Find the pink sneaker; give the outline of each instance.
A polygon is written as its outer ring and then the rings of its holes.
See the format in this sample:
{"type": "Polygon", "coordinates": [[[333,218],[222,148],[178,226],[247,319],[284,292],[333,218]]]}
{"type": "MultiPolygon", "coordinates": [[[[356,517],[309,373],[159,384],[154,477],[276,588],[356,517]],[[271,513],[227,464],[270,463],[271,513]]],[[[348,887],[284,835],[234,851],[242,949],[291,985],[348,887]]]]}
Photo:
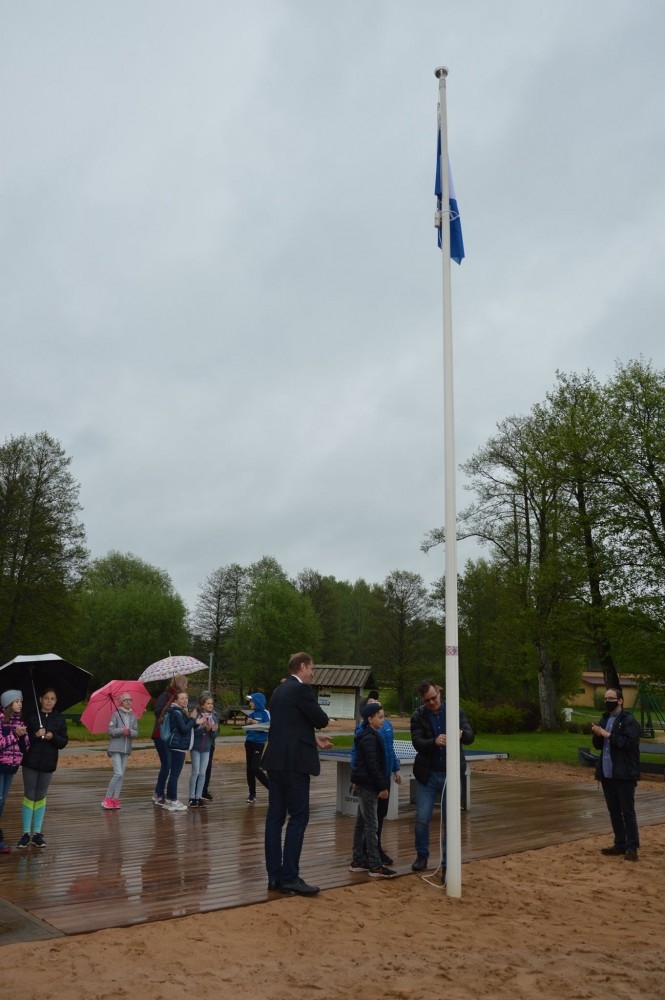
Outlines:
{"type": "Polygon", "coordinates": [[[116,798],[112,800],[113,804],[113,808],[118,809],[122,808],[121,807],[120,800],[116,798]]]}
{"type": "Polygon", "coordinates": [[[105,797],[101,803],[102,808],[109,810],[115,809],[114,800],[107,797],[105,797]]]}

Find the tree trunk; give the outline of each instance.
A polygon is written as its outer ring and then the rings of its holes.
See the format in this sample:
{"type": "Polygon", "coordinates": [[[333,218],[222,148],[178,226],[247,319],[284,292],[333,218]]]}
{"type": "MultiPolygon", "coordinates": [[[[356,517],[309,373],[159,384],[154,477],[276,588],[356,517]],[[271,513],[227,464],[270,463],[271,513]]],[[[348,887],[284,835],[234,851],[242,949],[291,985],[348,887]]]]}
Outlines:
{"type": "Polygon", "coordinates": [[[538,676],[539,698],[541,714],[541,726],[544,731],[554,731],[561,728],[561,724],[557,709],[558,705],[558,698],[555,685],[553,664],[545,641],[537,638],[536,645],[538,660],[538,676]]]}

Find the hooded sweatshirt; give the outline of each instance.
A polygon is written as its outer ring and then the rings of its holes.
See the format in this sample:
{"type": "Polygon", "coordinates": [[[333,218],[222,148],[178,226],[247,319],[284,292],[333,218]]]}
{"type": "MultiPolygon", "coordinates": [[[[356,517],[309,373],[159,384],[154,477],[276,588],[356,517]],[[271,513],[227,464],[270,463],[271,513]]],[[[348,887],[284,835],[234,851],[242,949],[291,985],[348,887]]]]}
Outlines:
{"type": "MultiPolygon", "coordinates": [[[[259,692],[254,692],[250,696],[254,703],[254,710],[247,717],[254,720],[258,723],[270,723],[270,714],[266,707],[266,702],[265,695],[259,692]]],[[[256,731],[253,727],[247,731],[246,742],[264,745],[268,739],[268,732],[264,731],[256,731]]]]}

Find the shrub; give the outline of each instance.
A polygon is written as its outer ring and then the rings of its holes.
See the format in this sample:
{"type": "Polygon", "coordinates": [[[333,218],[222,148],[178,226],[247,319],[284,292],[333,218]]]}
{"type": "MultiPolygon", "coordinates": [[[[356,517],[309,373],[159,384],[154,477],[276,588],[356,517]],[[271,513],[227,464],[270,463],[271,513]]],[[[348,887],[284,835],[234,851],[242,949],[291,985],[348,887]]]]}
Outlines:
{"type": "Polygon", "coordinates": [[[476,732],[491,733],[512,733],[525,731],[527,713],[526,709],[509,704],[503,704],[491,706],[486,706],[476,702],[463,701],[461,704],[472,726],[476,732]]]}

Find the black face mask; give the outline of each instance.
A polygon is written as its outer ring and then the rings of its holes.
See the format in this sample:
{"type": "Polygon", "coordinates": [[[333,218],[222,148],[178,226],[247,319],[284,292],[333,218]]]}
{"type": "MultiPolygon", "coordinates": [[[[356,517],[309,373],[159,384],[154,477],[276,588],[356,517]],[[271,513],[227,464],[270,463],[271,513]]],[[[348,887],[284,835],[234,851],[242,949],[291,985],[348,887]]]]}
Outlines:
{"type": "Polygon", "coordinates": [[[605,708],[607,712],[612,713],[616,709],[618,705],[618,701],[614,700],[615,701],[605,700],[605,708]]]}

